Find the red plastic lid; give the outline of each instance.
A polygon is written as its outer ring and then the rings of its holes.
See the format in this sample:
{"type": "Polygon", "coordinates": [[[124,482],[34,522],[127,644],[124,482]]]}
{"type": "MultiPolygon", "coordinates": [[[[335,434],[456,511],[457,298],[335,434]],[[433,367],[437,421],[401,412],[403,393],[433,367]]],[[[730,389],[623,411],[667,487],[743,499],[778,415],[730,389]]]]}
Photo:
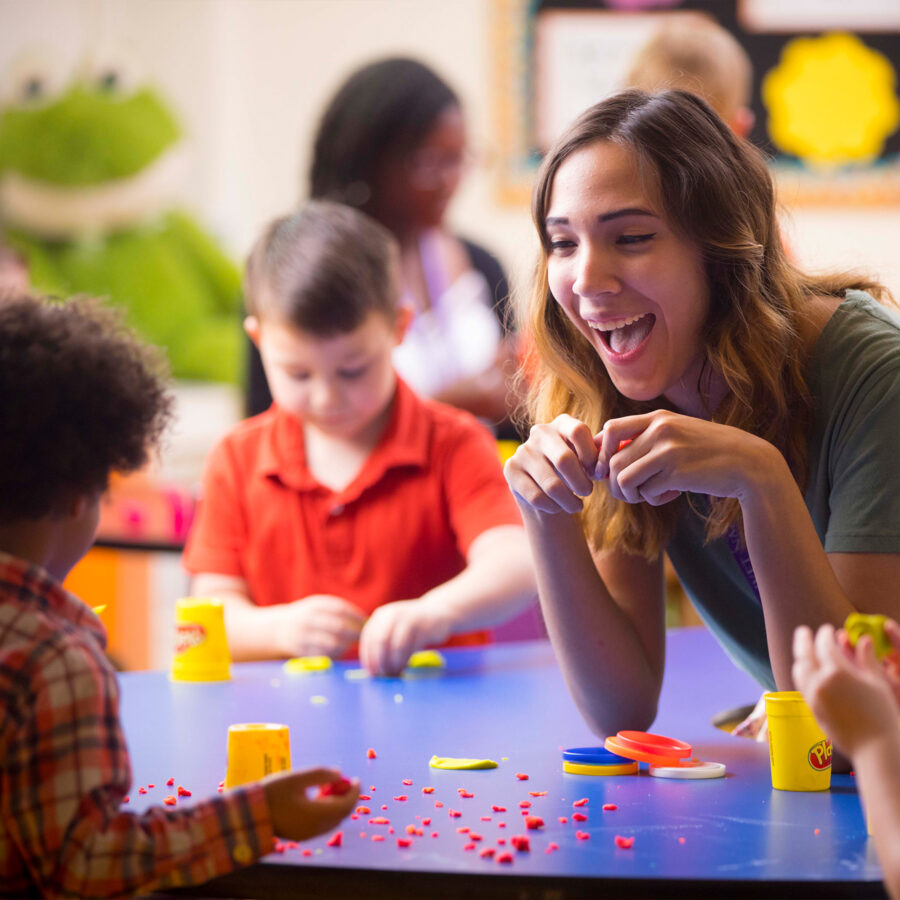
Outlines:
{"type": "Polygon", "coordinates": [[[652,733],[636,731],[619,731],[616,736],[617,740],[622,746],[654,755],[673,757],[677,759],[691,756],[692,748],[690,744],[676,739],[652,733]]]}

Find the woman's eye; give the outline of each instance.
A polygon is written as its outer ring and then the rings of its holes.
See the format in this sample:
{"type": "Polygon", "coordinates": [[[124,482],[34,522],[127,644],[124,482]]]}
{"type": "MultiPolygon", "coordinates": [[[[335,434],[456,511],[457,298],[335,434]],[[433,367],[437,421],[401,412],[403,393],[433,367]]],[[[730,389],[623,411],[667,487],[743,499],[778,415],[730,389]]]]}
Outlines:
{"type": "Polygon", "coordinates": [[[549,245],[551,251],[567,250],[575,246],[574,241],[566,239],[558,239],[554,240],[551,240],[549,245]]]}
{"type": "Polygon", "coordinates": [[[616,242],[621,245],[629,245],[645,243],[651,240],[655,235],[655,233],[648,233],[644,234],[634,234],[620,235],[616,242]]]}

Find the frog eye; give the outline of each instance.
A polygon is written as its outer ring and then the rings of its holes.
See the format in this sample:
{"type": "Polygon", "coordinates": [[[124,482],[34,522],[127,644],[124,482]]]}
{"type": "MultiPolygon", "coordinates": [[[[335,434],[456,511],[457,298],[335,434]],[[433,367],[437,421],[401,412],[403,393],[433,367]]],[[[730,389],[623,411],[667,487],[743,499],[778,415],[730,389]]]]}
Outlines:
{"type": "Polygon", "coordinates": [[[71,69],[58,54],[42,48],[33,48],[22,53],[16,58],[2,77],[2,92],[0,96],[3,106],[19,106],[38,107],[50,104],[63,93],[69,84],[71,76],[71,69]]]}
{"type": "Polygon", "coordinates": [[[84,65],[82,75],[85,85],[90,89],[110,97],[127,97],[135,93],[143,83],[144,73],[135,55],[124,48],[104,50],[91,57],[84,65]]]}

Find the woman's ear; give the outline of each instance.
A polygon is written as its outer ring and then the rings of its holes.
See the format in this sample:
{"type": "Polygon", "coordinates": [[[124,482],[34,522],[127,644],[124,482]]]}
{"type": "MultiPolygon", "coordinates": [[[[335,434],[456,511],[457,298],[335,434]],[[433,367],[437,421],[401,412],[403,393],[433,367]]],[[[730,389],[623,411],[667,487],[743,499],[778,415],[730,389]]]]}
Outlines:
{"type": "Polygon", "coordinates": [[[260,330],[260,323],[257,317],[252,315],[250,315],[244,318],[243,326],[246,333],[250,339],[258,348],[259,344],[260,330]]]}

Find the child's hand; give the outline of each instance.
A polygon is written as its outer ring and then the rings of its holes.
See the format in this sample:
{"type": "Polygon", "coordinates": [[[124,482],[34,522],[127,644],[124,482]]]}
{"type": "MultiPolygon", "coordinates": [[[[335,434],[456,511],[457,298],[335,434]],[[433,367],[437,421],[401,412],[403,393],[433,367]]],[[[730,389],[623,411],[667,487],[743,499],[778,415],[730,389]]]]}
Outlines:
{"type": "Polygon", "coordinates": [[[797,628],[794,635],[794,662],[792,674],[795,685],[802,692],[819,724],[829,737],[850,756],[855,756],[866,742],[896,728],[900,712],[885,674],[876,660],[870,635],[862,636],[854,649],[837,637],[832,625],[823,625],[814,637],[807,626],[797,628]]]}
{"type": "Polygon", "coordinates": [[[564,413],[548,424],[534,425],[526,442],[520,445],[504,467],[505,477],[520,506],[551,514],[580,512],[583,508],[583,499],[591,494],[593,487],[593,474],[597,459],[597,448],[592,434],[587,425],[564,413]]]}
{"type": "Polygon", "coordinates": [[[340,771],[324,768],[302,771],[283,772],[266,777],[260,782],[264,789],[274,832],[280,837],[292,840],[305,840],[332,829],[353,810],[359,794],[359,783],[357,779],[352,780],[350,789],[341,794],[333,793],[310,798],[307,794],[307,789],[340,781],[342,777],[340,771]]]}
{"type": "Polygon", "coordinates": [[[364,614],[353,604],[337,596],[325,595],[313,595],[282,606],[274,620],[276,628],[271,640],[286,657],[324,655],[338,658],[358,640],[365,618],[364,614]]]}
{"type": "Polygon", "coordinates": [[[427,646],[444,643],[451,634],[452,618],[436,604],[421,600],[406,600],[389,603],[375,610],[364,627],[360,639],[360,659],[364,667],[374,675],[397,675],[403,670],[412,653],[427,646]]]}
{"type": "Polygon", "coordinates": [[[883,670],[894,695],[896,701],[900,706],[900,625],[892,619],[886,619],[884,629],[893,649],[884,659],[882,663],[883,670]]]}

